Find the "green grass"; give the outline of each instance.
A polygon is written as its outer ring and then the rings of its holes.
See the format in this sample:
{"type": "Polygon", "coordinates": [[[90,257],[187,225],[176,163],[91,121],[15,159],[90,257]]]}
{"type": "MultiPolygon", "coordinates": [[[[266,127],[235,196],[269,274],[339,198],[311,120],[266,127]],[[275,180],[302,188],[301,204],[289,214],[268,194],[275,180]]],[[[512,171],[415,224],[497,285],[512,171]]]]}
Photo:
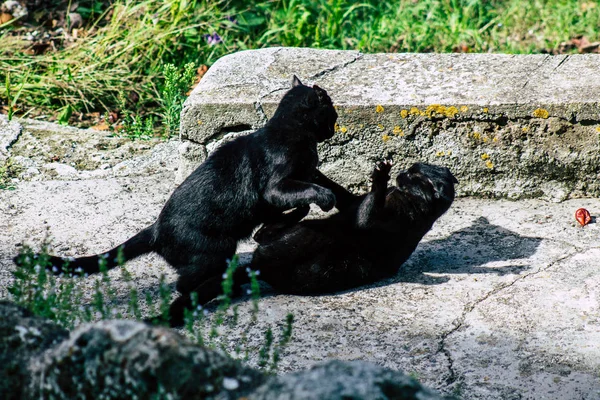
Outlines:
{"type": "Polygon", "coordinates": [[[0,88],[0,96],[5,104],[15,101],[7,95],[19,91],[18,112],[55,113],[69,106],[76,112],[113,111],[118,107],[120,93],[136,92],[140,100],[127,105],[128,112],[153,116],[156,126],[165,126],[167,133],[177,129],[172,118],[178,107],[165,106],[165,64],[173,64],[182,72],[186,63],[210,65],[222,56],[239,50],[272,46],[300,46],[334,49],[354,49],[366,52],[449,52],[457,50],[477,52],[530,53],[553,50],[576,35],[585,35],[592,41],[600,39],[596,29],[600,24],[600,5],[592,1],[564,0],[537,0],[524,2],[517,0],[401,0],[391,1],[309,0],[231,1],[173,0],[116,0],[112,3],[87,0],[79,2],[79,12],[90,19],[73,43],[42,55],[28,55],[15,33],[17,27],[5,26],[0,32],[0,80],[7,83],[6,74],[11,73],[10,89],[0,88]],[[26,81],[14,80],[25,70],[31,71],[26,81]],[[212,42],[207,36],[216,33],[219,39],[212,42]]]}

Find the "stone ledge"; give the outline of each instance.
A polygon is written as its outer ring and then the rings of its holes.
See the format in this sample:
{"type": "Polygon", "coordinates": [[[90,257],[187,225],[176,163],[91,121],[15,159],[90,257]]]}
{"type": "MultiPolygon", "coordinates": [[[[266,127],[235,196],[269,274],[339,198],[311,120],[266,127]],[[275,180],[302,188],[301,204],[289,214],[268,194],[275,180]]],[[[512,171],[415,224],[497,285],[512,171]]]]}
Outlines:
{"type": "Polygon", "coordinates": [[[182,178],[204,159],[207,150],[233,135],[262,126],[272,114],[282,95],[289,87],[292,74],[297,74],[305,84],[318,84],[327,90],[338,108],[338,134],[319,148],[323,172],[354,190],[365,190],[373,163],[384,157],[392,157],[400,169],[418,160],[445,165],[451,168],[460,181],[459,194],[486,197],[528,198],[537,197],[561,200],[571,197],[600,195],[600,55],[416,54],[363,54],[353,51],[320,50],[297,48],[269,48],[235,53],[216,62],[187,100],[182,113],[181,136],[187,142],[181,165],[182,178]]]}

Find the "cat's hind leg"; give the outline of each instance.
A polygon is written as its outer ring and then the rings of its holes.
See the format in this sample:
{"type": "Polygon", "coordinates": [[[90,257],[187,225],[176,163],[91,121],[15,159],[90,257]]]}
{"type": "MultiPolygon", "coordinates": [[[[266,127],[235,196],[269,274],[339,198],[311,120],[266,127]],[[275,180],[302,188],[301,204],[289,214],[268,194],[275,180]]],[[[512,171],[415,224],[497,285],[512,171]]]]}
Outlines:
{"type": "MultiPolygon", "coordinates": [[[[223,275],[214,275],[206,279],[191,291],[182,295],[172,302],[169,312],[169,322],[171,327],[176,327],[184,325],[185,321],[185,308],[193,312],[192,307],[192,293],[196,293],[197,297],[197,305],[201,306],[217,298],[223,294],[222,282],[224,278],[223,275]]],[[[232,297],[237,297],[241,295],[241,286],[250,281],[247,272],[241,268],[238,268],[233,277],[232,297]]]]}

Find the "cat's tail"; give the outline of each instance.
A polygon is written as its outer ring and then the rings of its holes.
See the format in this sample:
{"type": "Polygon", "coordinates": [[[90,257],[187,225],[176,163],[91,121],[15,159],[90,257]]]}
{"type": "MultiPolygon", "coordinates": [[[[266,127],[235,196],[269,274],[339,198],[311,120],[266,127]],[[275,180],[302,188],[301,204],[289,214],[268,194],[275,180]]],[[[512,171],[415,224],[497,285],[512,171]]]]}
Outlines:
{"type": "MultiPolygon", "coordinates": [[[[108,270],[120,265],[127,261],[152,251],[154,241],[153,226],[149,226],[135,235],[125,242],[103,254],[75,258],[71,257],[50,256],[47,268],[57,275],[66,271],[84,274],[90,274],[100,272],[101,263],[108,270]]],[[[20,255],[14,258],[15,264],[21,265],[27,261],[25,255],[20,255]]],[[[34,259],[40,255],[33,255],[34,259]]]]}

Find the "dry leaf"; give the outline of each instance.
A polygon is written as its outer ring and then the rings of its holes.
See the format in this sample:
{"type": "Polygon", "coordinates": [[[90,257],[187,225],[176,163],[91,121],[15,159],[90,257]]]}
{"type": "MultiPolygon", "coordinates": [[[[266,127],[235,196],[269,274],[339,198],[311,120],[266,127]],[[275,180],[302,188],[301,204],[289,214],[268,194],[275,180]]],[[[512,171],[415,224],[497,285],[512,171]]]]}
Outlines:
{"type": "Polygon", "coordinates": [[[194,83],[191,88],[186,94],[188,96],[190,95],[194,88],[198,85],[202,78],[208,70],[208,66],[207,66],[203,64],[197,68],[197,71],[194,83]]]}
{"type": "Polygon", "coordinates": [[[92,126],[91,129],[97,130],[100,131],[106,131],[110,129],[109,125],[105,123],[100,123],[100,124],[92,126]]]}
{"type": "Polygon", "coordinates": [[[8,22],[12,20],[13,18],[14,17],[10,14],[6,13],[0,13],[0,24],[3,24],[8,22]]]}
{"type": "Polygon", "coordinates": [[[470,50],[469,46],[464,43],[454,47],[452,50],[455,53],[469,53],[470,51],[470,50]]]}
{"type": "Polygon", "coordinates": [[[600,42],[590,42],[586,36],[579,36],[571,39],[571,41],[577,48],[579,53],[590,53],[595,52],[600,46],[600,42]]]}

